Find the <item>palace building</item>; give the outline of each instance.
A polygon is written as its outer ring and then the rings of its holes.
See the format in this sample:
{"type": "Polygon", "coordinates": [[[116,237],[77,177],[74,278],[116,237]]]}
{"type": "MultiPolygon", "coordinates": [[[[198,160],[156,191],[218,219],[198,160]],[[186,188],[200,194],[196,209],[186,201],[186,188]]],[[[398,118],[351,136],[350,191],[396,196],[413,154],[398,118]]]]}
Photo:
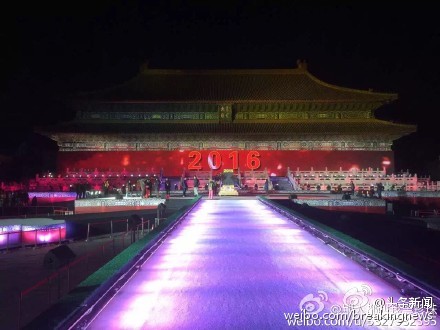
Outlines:
{"type": "Polygon", "coordinates": [[[133,171],[178,176],[185,172],[202,171],[218,172],[228,169],[243,171],[266,171],[269,175],[284,176],[289,169],[344,170],[370,168],[393,171],[394,161],[392,147],[393,141],[416,130],[416,126],[399,124],[375,118],[375,110],[397,99],[397,94],[359,90],[332,85],[320,80],[309,72],[305,62],[299,61],[296,69],[228,70],[169,70],[142,68],[137,76],[120,86],[80,95],[68,103],[77,112],[74,120],[52,127],[40,129],[39,133],[48,136],[59,145],[58,170],[62,174],[69,170],[90,169],[101,171],[133,171]]]}

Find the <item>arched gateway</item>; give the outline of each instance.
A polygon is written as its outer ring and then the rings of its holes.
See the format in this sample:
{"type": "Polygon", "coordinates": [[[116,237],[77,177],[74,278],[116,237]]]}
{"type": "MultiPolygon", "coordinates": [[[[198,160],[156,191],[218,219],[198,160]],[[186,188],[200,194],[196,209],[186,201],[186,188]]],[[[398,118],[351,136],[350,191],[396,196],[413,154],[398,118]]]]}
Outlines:
{"type": "Polygon", "coordinates": [[[391,147],[394,140],[415,131],[415,126],[398,124],[375,118],[374,111],[385,104],[396,100],[398,95],[338,87],[321,81],[309,73],[304,62],[299,61],[297,69],[237,70],[162,70],[145,68],[133,79],[119,86],[79,96],[68,104],[76,110],[75,120],[44,129],[39,132],[56,141],[59,147],[58,170],[62,173],[68,168],[77,170],[81,169],[125,171],[134,171],[179,176],[185,171],[209,171],[220,174],[225,168],[241,171],[262,171],[274,175],[286,175],[288,167],[295,169],[335,170],[357,168],[383,168],[384,164],[393,170],[393,152],[391,147]]]}

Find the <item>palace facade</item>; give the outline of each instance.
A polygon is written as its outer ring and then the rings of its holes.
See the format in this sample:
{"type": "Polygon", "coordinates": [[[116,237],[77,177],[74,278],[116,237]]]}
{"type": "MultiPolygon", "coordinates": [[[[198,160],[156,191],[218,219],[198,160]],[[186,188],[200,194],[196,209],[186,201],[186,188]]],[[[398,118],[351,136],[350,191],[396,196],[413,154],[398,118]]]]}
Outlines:
{"type": "Polygon", "coordinates": [[[285,176],[289,170],[322,170],[385,169],[392,173],[394,166],[393,141],[416,130],[415,126],[380,120],[375,117],[375,110],[397,99],[397,94],[359,90],[332,85],[318,79],[309,72],[305,62],[299,61],[296,69],[234,70],[164,70],[143,68],[135,78],[119,86],[81,95],[68,102],[76,112],[75,119],[57,126],[40,129],[40,133],[56,141],[59,147],[58,173],[88,169],[94,171],[122,171],[179,176],[186,172],[203,171],[219,172],[229,168],[241,171],[265,171],[270,175],[285,176]]]}

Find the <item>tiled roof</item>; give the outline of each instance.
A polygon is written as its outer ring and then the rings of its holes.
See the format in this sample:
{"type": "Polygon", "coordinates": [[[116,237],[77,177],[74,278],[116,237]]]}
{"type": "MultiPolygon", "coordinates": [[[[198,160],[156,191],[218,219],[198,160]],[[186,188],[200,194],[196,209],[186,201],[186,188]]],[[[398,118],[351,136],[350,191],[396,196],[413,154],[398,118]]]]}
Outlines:
{"type": "Polygon", "coordinates": [[[91,101],[138,102],[223,102],[282,101],[310,101],[319,102],[344,101],[367,102],[387,102],[397,99],[397,95],[388,93],[378,93],[335,86],[321,81],[312,75],[306,69],[300,68],[298,69],[253,70],[168,70],[146,69],[131,80],[119,86],[82,95],[79,99],[91,101]]]}

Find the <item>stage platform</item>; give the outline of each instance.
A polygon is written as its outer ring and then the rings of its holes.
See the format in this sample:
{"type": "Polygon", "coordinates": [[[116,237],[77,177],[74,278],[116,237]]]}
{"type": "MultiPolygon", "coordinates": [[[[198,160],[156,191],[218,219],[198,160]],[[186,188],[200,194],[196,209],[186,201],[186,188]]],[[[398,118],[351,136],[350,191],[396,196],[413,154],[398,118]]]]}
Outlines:
{"type": "Polygon", "coordinates": [[[40,204],[50,203],[62,201],[71,201],[75,200],[77,196],[76,192],[34,192],[30,191],[32,192],[28,192],[30,202],[35,196],[37,198],[37,202],[40,204]]]}
{"type": "Polygon", "coordinates": [[[85,199],[75,200],[74,206],[75,210],[75,214],[94,213],[109,212],[113,212],[133,210],[139,210],[156,209],[159,204],[165,203],[166,199],[160,198],[151,198],[129,197],[125,197],[122,199],[117,199],[114,197],[110,197],[108,198],[101,198],[85,199]]]}
{"type": "Polygon", "coordinates": [[[51,218],[25,218],[27,219],[18,218],[16,219],[4,219],[0,220],[0,249],[7,249],[17,247],[60,242],[66,239],[66,224],[65,220],[55,220],[51,218]]]}
{"type": "Polygon", "coordinates": [[[363,198],[350,195],[338,194],[305,194],[307,195],[294,194],[295,198],[292,198],[292,201],[298,204],[308,204],[306,205],[322,209],[355,212],[361,212],[370,213],[385,214],[387,204],[386,200],[377,198],[363,198]],[[345,199],[347,195],[349,199],[345,199]]]}

